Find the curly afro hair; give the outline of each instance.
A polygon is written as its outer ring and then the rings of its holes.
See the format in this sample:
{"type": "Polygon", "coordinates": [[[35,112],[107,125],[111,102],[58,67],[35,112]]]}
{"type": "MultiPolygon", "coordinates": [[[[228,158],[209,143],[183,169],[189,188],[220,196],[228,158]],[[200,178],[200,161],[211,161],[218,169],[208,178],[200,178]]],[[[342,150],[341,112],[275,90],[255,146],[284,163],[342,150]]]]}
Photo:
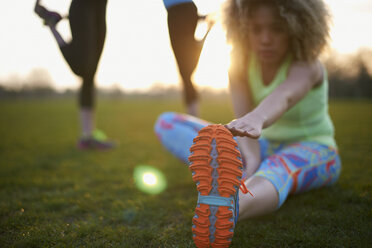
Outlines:
{"type": "Polygon", "coordinates": [[[226,30],[228,42],[235,48],[237,48],[245,54],[249,53],[247,45],[249,38],[248,26],[250,17],[255,8],[261,5],[267,5],[272,6],[277,10],[279,15],[285,22],[289,31],[291,51],[295,60],[309,61],[317,58],[327,45],[329,38],[329,26],[330,14],[323,0],[227,0],[223,10],[224,24],[226,30]]]}

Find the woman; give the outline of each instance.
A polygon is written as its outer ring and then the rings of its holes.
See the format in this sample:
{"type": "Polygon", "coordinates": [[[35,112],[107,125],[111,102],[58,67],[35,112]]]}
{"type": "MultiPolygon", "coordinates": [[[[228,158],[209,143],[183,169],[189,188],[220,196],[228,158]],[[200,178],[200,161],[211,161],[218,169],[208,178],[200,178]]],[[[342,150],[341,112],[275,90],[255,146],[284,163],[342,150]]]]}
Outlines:
{"type": "MultiPolygon", "coordinates": [[[[232,44],[232,64],[229,72],[230,92],[235,114],[237,118],[224,126],[212,125],[202,128],[191,147],[190,166],[199,194],[192,227],[194,243],[199,247],[229,247],[237,219],[242,219],[269,213],[279,208],[285,201],[290,193],[298,193],[335,183],[339,177],[341,165],[334,136],[334,128],[328,113],[328,84],[326,72],[318,57],[325,46],[329,35],[328,13],[323,0],[228,0],[225,10],[225,21],[228,41],[232,44]],[[248,188],[252,194],[242,194],[248,188]],[[242,179],[241,192],[239,193],[240,178],[242,179]]],[[[181,133],[189,132],[188,140],[182,143],[190,145],[192,136],[189,126],[193,126],[195,137],[197,128],[206,125],[199,121],[183,116],[184,121],[180,123],[178,114],[168,113],[161,116],[154,127],[165,147],[171,147],[168,137],[170,132],[174,141],[181,137],[168,127],[173,126],[181,133]]]]}
{"type": "Polygon", "coordinates": [[[94,108],[94,79],[97,68],[103,49],[106,33],[106,10],[107,0],[72,0],[69,11],[69,21],[71,30],[72,38],[71,42],[66,43],[55,27],[62,18],[58,13],[50,11],[40,5],[40,0],[36,0],[35,11],[44,21],[44,24],[49,27],[58,44],[63,56],[73,72],[78,76],[82,78],[82,86],[80,91],[79,100],[81,128],[81,137],[77,145],[79,149],[109,149],[115,146],[113,143],[106,140],[105,136],[102,132],[95,129],[94,108]]]}

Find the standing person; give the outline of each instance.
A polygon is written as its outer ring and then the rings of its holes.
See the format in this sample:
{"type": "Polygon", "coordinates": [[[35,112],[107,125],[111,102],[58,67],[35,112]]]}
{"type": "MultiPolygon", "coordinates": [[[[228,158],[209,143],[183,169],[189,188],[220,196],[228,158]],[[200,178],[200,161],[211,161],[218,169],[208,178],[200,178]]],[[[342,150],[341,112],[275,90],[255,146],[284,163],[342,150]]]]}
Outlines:
{"type": "Polygon", "coordinates": [[[207,17],[198,15],[197,7],[192,0],[163,0],[168,13],[168,27],[171,44],[177,63],[180,75],[181,75],[183,86],[184,101],[186,105],[187,113],[194,116],[198,116],[199,112],[199,97],[191,78],[194,71],[197,65],[204,42],[213,23],[209,23],[209,28],[202,40],[196,40],[194,36],[197,24],[200,19],[204,19],[207,17]]]}
{"type": "Polygon", "coordinates": [[[323,0],[228,0],[224,13],[228,40],[232,46],[232,64],[229,72],[230,92],[236,119],[225,125],[212,125],[206,126],[205,122],[188,116],[171,113],[166,113],[160,116],[155,126],[155,130],[162,143],[177,156],[183,159],[181,150],[187,151],[191,143],[190,168],[199,193],[192,229],[194,242],[199,247],[226,247],[230,245],[237,219],[239,214],[239,220],[269,213],[279,209],[290,194],[295,194],[333,184],[337,181],[341,170],[341,164],[334,136],[334,128],[328,112],[328,83],[326,70],[318,58],[326,44],[329,34],[328,13],[323,0]],[[248,188],[252,194],[243,194],[248,188]]]}
{"type": "Polygon", "coordinates": [[[69,11],[69,21],[71,30],[72,38],[71,42],[66,42],[55,27],[62,18],[60,14],[48,10],[40,4],[40,0],[36,0],[35,11],[44,22],[50,29],[57,42],[63,56],[74,73],[82,79],[82,85],[80,90],[79,99],[81,130],[81,137],[77,144],[79,149],[108,149],[114,147],[113,143],[106,140],[105,136],[102,132],[95,129],[94,108],[94,78],[104,45],[106,33],[106,12],[107,0],[72,0],[69,11]]]}

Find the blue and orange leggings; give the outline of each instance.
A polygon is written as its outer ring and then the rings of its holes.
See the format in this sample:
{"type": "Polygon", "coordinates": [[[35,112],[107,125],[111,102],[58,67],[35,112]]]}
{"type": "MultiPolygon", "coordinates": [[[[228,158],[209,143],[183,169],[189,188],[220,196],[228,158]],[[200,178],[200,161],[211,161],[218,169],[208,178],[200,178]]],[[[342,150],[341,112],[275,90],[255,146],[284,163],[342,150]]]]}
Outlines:
{"type": "MultiPolygon", "coordinates": [[[[307,141],[292,143],[273,142],[262,138],[259,140],[261,153],[261,163],[259,168],[253,176],[258,176],[263,177],[272,182],[279,194],[279,201],[278,208],[282,205],[290,193],[298,193],[325,186],[331,185],[336,182],[340,174],[341,168],[340,158],[336,149],[319,143],[307,141]]],[[[191,116],[171,112],[167,112],[160,115],[155,125],[155,132],[161,142],[167,150],[184,162],[188,164],[189,149],[193,142],[193,138],[197,136],[198,131],[210,123],[191,116]]]]}

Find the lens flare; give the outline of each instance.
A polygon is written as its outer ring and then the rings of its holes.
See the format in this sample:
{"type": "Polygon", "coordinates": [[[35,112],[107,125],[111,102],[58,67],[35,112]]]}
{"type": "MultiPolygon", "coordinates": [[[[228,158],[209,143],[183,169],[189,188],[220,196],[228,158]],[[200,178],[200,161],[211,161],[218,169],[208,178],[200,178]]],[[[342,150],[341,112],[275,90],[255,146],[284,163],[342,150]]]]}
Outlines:
{"type": "Polygon", "coordinates": [[[142,191],[143,192],[150,194],[158,194],[162,192],[166,189],[167,183],[165,178],[162,172],[159,170],[153,167],[146,165],[139,165],[134,169],[134,173],[133,175],[135,183],[138,189],[142,191]]]}
{"type": "Polygon", "coordinates": [[[147,174],[146,172],[143,176],[143,182],[148,185],[151,186],[155,185],[157,182],[157,177],[152,173],[147,172],[147,174]]]}

